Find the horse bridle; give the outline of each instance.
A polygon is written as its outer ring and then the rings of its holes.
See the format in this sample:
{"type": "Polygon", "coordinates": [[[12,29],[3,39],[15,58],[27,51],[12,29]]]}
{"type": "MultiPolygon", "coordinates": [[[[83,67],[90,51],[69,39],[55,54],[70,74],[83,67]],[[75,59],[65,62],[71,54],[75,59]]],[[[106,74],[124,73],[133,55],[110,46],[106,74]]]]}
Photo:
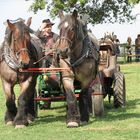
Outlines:
{"type": "MultiPolygon", "coordinates": [[[[73,42],[67,37],[64,36],[60,37],[60,40],[63,39],[68,41],[70,45],[70,49],[73,49],[72,46],[73,46],[73,42]]],[[[78,27],[78,24],[75,28],[77,29],[75,30],[78,30],[77,32],[79,32],[79,25],[78,27]]],[[[84,38],[83,37],[82,41],[86,38],[87,34],[86,34],[84,38]]],[[[79,38],[77,37],[76,35],[75,40],[79,38]]],[[[75,47],[74,49],[75,50],[75,47]]]]}
{"type": "MultiPolygon", "coordinates": [[[[60,37],[60,41],[62,39],[67,40],[70,44],[70,48],[72,52],[78,47],[74,47],[73,49],[72,45],[73,47],[73,43],[69,38],[65,37],[60,37]]],[[[83,42],[87,36],[87,33],[82,40],[83,42]]]]}
{"type": "Polygon", "coordinates": [[[29,52],[27,48],[23,48],[21,49],[15,53],[17,60],[19,58],[19,54],[23,51],[29,52]]]}
{"type": "Polygon", "coordinates": [[[72,41],[68,38],[63,36],[63,37],[58,38],[61,40],[62,39],[67,40],[70,44],[71,47],[72,45],[72,41]]]}

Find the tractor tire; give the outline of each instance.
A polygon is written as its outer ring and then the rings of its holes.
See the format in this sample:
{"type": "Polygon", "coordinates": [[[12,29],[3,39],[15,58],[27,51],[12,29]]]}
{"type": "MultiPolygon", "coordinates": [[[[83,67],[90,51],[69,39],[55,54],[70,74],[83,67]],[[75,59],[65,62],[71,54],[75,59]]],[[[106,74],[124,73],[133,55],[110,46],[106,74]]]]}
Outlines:
{"type": "Polygon", "coordinates": [[[116,72],[114,75],[113,89],[114,95],[114,107],[116,108],[120,107],[124,107],[126,104],[126,97],[125,82],[125,78],[123,73],[121,72],[116,72]]]}

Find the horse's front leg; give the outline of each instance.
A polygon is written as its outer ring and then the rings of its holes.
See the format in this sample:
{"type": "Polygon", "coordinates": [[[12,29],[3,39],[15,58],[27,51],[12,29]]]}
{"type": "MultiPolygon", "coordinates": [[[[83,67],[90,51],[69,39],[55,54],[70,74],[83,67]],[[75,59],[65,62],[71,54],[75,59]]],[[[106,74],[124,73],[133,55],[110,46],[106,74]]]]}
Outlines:
{"type": "Polygon", "coordinates": [[[74,84],[73,86],[74,80],[72,78],[68,77],[65,77],[62,79],[64,87],[66,94],[67,110],[67,119],[66,124],[67,122],[67,127],[75,127],[79,126],[80,119],[79,110],[77,103],[77,99],[74,92],[74,84]]]}
{"type": "Polygon", "coordinates": [[[3,80],[2,79],[2,83],[5,94],[6,100],[6,105],[7,109],[5,115],[5,123],[8,125],[12,125],[13,123],[13,121],[16,115],[17,111],[17,110],[15,102],[15,96],[13,88],[13,87],[14,86],[9,83],[3,80]]]}
{"type": "Polygon", "coordinates": [[[29,123],[28,117],[30,116],[30,118],[33,117],[32,111],[33,112],[34,112],[33,105],[33,99],[34,95],[33,97],[35,90],[35,83],[33,83],[32,78],[31,76],[29,79],[24,82],[20,84],[21,88],[21,93],[18,99],[18,107],[17,114],[14,121],[14,124],[16,128],[21,128],[28,125],[29,123]],[[31,110],[28,108],[31,107],[31,110]]]}
{"type": "Polygon", "coordinates": [[[83,88],[79,96],[79,104],[80,114],[81,118],[80,116],[81,124],[82,125],[83,125],[87,124],[89,120],[89,115],[90,111],[91,107],[90,109],[91,105],[91,96],[88,92],[88,88],[84,88],[84,90],[83,88]]]}

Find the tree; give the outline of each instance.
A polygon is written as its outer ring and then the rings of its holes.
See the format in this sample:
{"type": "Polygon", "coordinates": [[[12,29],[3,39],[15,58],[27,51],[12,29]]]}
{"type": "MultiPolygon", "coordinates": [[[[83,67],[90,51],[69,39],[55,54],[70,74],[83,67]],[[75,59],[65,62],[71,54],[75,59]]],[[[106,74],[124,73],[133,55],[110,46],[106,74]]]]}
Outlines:
{"type": "Polygon", "coordinates": [[[33,4],[30,6],[30,10],[37,14],[38,10],[42,10],[46,8],[47,12],[50,12],[51,17],[55,18],[58,13],[59,10],[62,10],[69,13],[73,11],[73,9],[75,9],[81,14],[85,14],[89,16],[88,21],[94,25],[94,24],[110,22],[111,23],[117,22],[121,23],[125,22],[129,22],[133,21],[136,17],[133,15],[132,14],[132,10],[134,5],[129,2],[130,1],[140,1],[138,0],[34,0],[33,4]]]}

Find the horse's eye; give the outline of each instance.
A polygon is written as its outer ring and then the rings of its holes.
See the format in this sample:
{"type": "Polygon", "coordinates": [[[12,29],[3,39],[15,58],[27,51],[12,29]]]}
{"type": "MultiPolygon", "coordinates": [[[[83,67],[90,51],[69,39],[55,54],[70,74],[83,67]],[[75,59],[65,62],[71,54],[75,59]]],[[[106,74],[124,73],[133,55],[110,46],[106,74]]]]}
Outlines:
{"type": "Polygon", "coordinates": [[[29,35],[25,35],[25,39],[28,40],[30,40],[30,36],[29,35]]]}

